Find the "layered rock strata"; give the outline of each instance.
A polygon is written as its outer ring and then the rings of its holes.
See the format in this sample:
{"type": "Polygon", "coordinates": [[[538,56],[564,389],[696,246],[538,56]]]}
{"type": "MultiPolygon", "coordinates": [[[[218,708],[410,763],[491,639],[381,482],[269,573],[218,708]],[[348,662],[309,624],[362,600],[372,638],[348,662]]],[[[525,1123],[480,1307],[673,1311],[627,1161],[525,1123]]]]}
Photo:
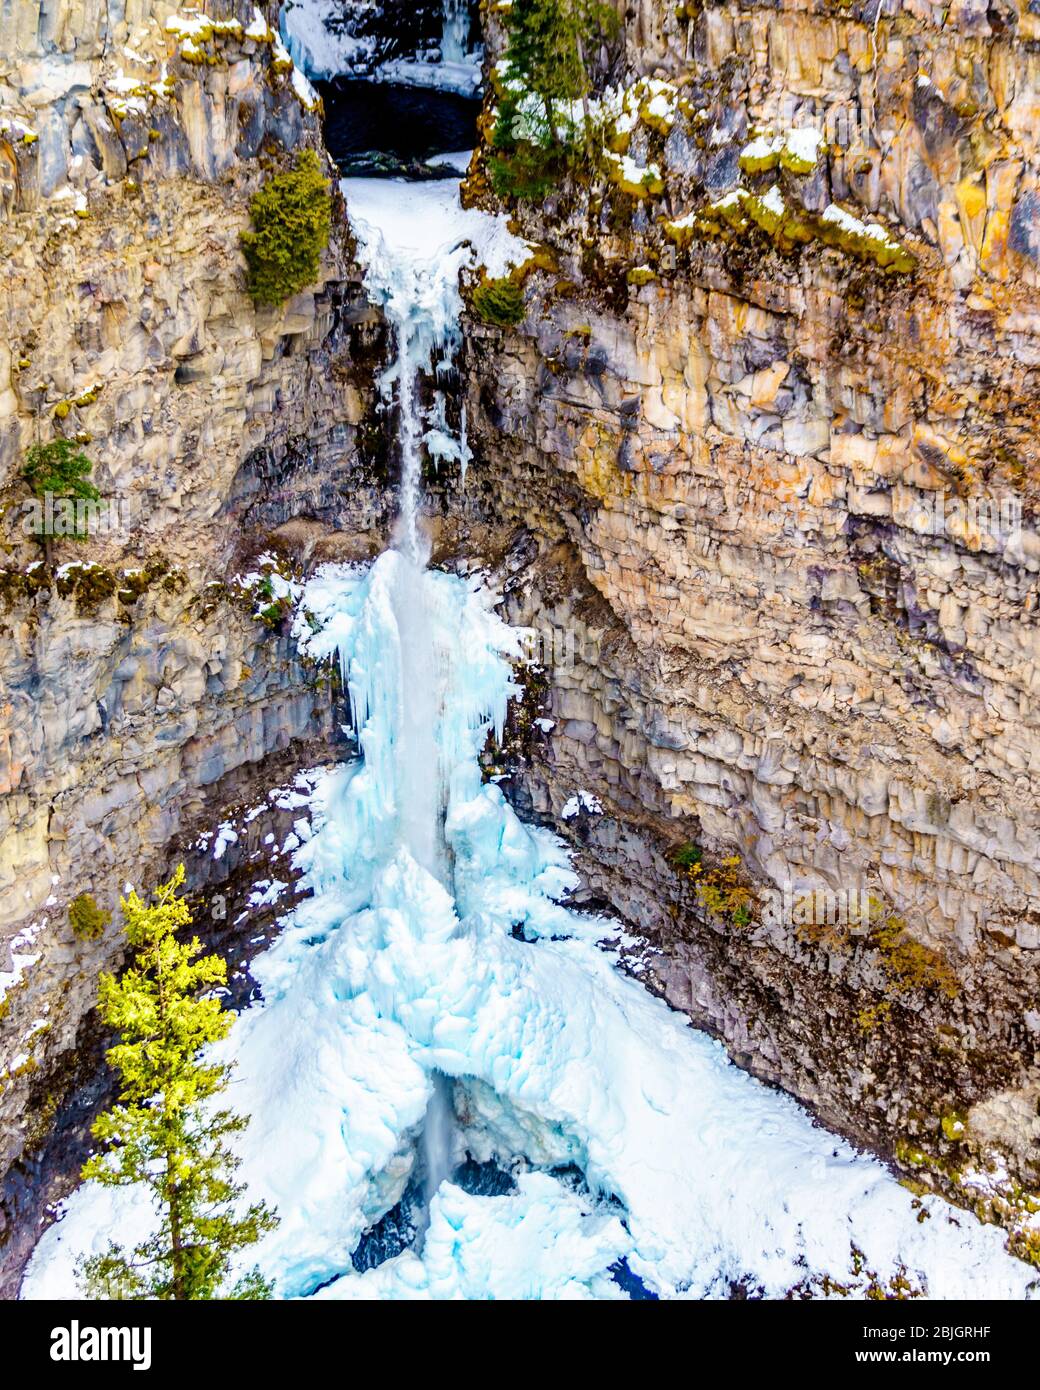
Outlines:
{"type": "MultiPolygon", "coordinates": [[[[1027,6],[828,5],[662,5],[631,6],[619,51],[604,54],[593,116],[603,153],[540,203],[515,206],[520,230],[541,248],[517,329],[470,323],[468,411],[487,497],[470,496],[470,516],[493,514],[516,618],[541,626],[551,693],[532,737],[520,801],[572,832],[593,887],[648,934],[652,974],[670,1001],[722,1037],[739,1062],[805,1099],[829,1122],[970,1201],[990,1202],[991,1169],[1008,1164],[1007,1192],[1040,1179],[1040,898],[1038,822],[1036,431],[1040,353],[1037,18],[1027,6]],[[843,896],[869,901],[866,915],[837,921],[843,896]],[[818,911],[794,910],[815,889],[818,911]]],[[[481,158],[468,181],[470,198],[493,200],[481,158]]]]}

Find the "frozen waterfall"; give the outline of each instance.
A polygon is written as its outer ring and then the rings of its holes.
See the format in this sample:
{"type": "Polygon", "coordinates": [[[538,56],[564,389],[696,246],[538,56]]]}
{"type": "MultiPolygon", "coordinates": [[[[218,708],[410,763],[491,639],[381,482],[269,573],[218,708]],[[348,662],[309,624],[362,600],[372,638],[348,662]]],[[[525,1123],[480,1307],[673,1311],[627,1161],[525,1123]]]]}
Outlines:
{"type": "MultiPolygon", "coordinates": [[[[734,1283],[775,1298],[795,1287],[822,1292],[822,1277],[863,1290],[867,1270],[884,1282],[899,1271],[933,1297],[1023,1297],[1033,1272],[1004,1252],[1002,1233],[928,1195],[915,1201],[882,1166],[819,1127],[790,1098],[757,1083],[620,967],[621,927],[565,906],[576,879],[560,839],[519,822],[498,786],[484,781],[479,758],[489,734],[502,737],[519,638],[496,614],[496,597],[481,581],[428,568],[420,502],[422,448],[434,424],[418,386],[457,346],[460,269],[483,262],[495,275],[525,250],[498,220],[458,207],[456,183],[347,182],[344,186],[373,295],[384,305],[397,345],[382,386],[397,407],[403,468],[397,543],[369,566],[324,566],[306,584],[294,633],[306,656],[339,665],[348,691],[361,757],[327,774],[314,792],[317,829],[295,853],[310,895],[285,918],[279,938],[253,965],[263,998],[241,1015],[218,1055],[236,1062],[234,1107],[253,1117],[239,1144],[249,1194],[277,1206],[282,1223],[251,1252],[282,1298],[625,1298],[621,1272],[663,1297],[728,1297],[734,1283]],[[367,1231],[425,1183],[422,1237],[360,1273],[351,1261],[367,1231]],[[485,1196],[461,1183],[463,1156],[501,1171],[504,1190],[485,1196]]],[[[114,1226],[130,1242],[153,1218],[140,1192],[81,1186],[40,1242],[22,1292],[32,1298],[72,1295],[76,1255],[103,1248],[114,1226]]]]}
{"type": "MultiPolygon", "coordinates": [[[[386,37],[380,39],[367,21],[378,6],[360,7],[346,14],[337,0],[295,0],[281,15],[282,36],[292,57],[311,77],[326,78],[339,74],[350,74],[372,80],[441,90],[472,98],[481,92],[483,51],[478,36],[471,33],[474,8],[465,0],[442,0],[438,61],[436,44],[424,46],[420,52],[391,58],[381,57],[387,48],[386,37]]],[[[384,28],[384,36],[392,34],[393,18],[388,14],[389,26],[384,28]]]]}
{"type": "MultiPolygon", "coordinates": [[[[624,1297],[614,1275],[622,1265],[660,1296],[725,1297],[736,1280],[773,1297],[821,1276],[852,1284],[853,1246],[882,1280],[900,1269],[934,1297],[1022,1297],[1033,1272],[1003,1251],[1003,1233],[929,1196],[919,1206],[882,1166],[817,1126],[797,1104],[735,1069],[722,1050],[617,967],[618,924],[570,911],[560,902],[575,881],[564,845],[548,832],[520,824],[497,786],[483,782],[477,756],[490,729],[503,727],[517,642],[481,583],[432,570],[421,571],[434,648],[442,654],[435,736],[445,800],[443,839],[454,865],[451,890],[416,859],[401,828],[409,786],[400,780],[401,713],[408,699],[393,587],[405,556],[391,549],[366,569],[326,567],[306,587],[298,637],[311,656],[341,663],[358,720],[363,758],[328,775],[316,790],[319,831],[296,852],[312,895],[286,919],[279,940],[253,964],[264,998],[242,1015],[221,1052],[236,1061],[235,1105],[253,1116],[240,1147],[249,1190],[278,1206],[282,1224],[259,1247],[259,1260],[283,1297],[624,1297]],[[421,1153],[432,1098],[443,1075],[459,1093],[455,1147],[515,1175],[510,1193],[476,1196],[451,1181],[421,1153]],[[360,1274],[350,1259],[364,1233],[400,1201],[424,1163],[439,1178],[422,1243],[360,1274]]],[[[133,1193],[83,1186],[41,1241],[24,1288],[29,1297],[68,1296],[75,1253],[103,1247],[115,1222],[130,1239],[151,1212],[133,1193]]]]}

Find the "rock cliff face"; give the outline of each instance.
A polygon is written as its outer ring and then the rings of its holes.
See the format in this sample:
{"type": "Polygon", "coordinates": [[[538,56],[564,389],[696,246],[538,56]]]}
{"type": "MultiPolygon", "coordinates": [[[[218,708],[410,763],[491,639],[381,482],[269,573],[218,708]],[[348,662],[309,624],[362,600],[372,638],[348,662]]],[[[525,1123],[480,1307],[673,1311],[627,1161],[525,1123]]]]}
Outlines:
{"type": "Polygon", "coordinates": [[[276,310],[253,307],[238,244],[252,191],[304,144],[322,149],[314,96],[275,36],[276,5],[211,4],[206,22],[162,3],[64,2],[5,6],[0,25],[0,488],[0,983],[0,1176],[0,1260],[16,1194],[19,1222],[33,1229],[32,1180],[48,1123],[74,1085],[78,1030],[93,1001],[97,970],[119,958],[118,921],[98,941],[77,941],[69,925],[68,903],[83,892],[111,910],[124,882],[152,883],[175,859],[177,836],[219,820],[226,802],[263,791],[273,771],[325,757],[330,701],[298,663],[285,628],[282,579],[303,563],[324,531],[339,528],[357,538],[381,522],[387,503],[378,454],[359,435],[372,375],[357,367],[378,344],[378,328],[362,294],[340,205],[320,284],[276,310]],[[24,526],[28,489],[20,477],[26,447],[62,435],[84,445],[107,508],[90,541],[54,540],[52,566],[24,526]]]}
{"type": "MultiPolygon", "coordinates": [[[[972,1202],[987,1190],[986,1165],[1007,1161],[1016,1183],[1040,1178],[1040,926],[1038,815],[1036,437],[1040,353],[1039,20],[1030,7],[1005,4],[672,4],[632,4],[609,78],[603,173],[567,178],[542,205],[516,208],[522,232],[543,247],[517,330],[470,324],[468,409],[486,495],[470,498],[470,516],[493,516],[515,617],[554,633],[547,726],[533,726],[520,800],[571,830],[593,888],[648,931],[650,974],[670,1001],[723,1038],[738,1061],[807,1100],[828,1121],[972,1202]],[[603,807],[562,820],[565,802],[582,789],[603,807]],[[826,917],[856,891],[869,903],[851,922],[826,917]]],[[[479,158],[468,196],[491,199],[479,158]]]]}

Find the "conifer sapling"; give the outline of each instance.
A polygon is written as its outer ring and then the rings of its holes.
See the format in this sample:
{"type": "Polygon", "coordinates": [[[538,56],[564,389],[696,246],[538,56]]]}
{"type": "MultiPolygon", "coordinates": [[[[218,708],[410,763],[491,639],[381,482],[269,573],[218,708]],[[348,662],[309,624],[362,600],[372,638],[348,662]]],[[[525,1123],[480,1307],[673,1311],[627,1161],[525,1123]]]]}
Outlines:
{"type": "Polygon", "coordinates": [[[99,981],[99,1012],[104,1023],[118,1032],[121,1040],[106,1053],[120,1080],[118,1102],[95,1121],[92,1132],[107,1148],[86,1163],[82,1176],[107,1186],[144,1185],[149,1191],[159,1220],[152,1234],[129,1251],[112,1242],[105,1253],[83,1260],[79,1269],[88,1298],[264,1299],[272,1294],[257,1268],[226,1289],[232,1257],[277,1224],[276,1214],[259,1201],[241,1210],[243,1187],[232,1180],[238,1161],[223,1141],[245,1128],[248,1119],[211,1104],[228,1087],[231,1067],[204,1060],[201,1050],[227,1036],[234,1018],[209,991],[226,981],[226,966],[219,957],[205,954],[197,937],[181,942],[176,933],[191,925],[191,911],[178,893],[185,879],[182,864],[169,881],[156,889],[150,906],[133,891],[121,903],[133,961],[119,978],[103,972],[99,981]]]}

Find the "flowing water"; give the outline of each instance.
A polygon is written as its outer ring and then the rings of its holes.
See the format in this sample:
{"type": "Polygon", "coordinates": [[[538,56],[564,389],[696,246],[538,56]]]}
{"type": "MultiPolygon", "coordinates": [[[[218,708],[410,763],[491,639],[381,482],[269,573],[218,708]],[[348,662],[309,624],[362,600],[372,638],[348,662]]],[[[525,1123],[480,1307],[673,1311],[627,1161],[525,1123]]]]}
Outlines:
{"type": "MultiPolygon", "coordinates": [[[[248,1258],[277,1281],[277,1295],[326,1298],[529,1298],[728,1297],[735,1286],[774,1298],[829,1278],[864,1289],[852,1261],[886,1281],[900,1271],[933,1297],[1022,1297],[1032,1273],[1003,1251],[1002,1233],[925,1196],[919,1206],[882,1166],[818,1127],[792,1100],[755,1082],[620,967],[621,928],[566,907],[575,880],[564,845],[548,832],[521,824],[497,786],[484,782],[478,757],[488,737],[501,738],[519,645],[482,582],[430,568],[422,508],[422,457],[468,459],[465,439],[446,436],[436,391],[459,342],[459,272],[483,262],[496,275],[525,251],[500,221],[459,207],[456,184],[344,181],[371,295],[384,306],[396,346],[380,383],[400,455],[400,513],[393,546],[367,567],[324,566],[307,582],[295,636],[311,659],[337,662],[348,690],[361,758],[326,775],[315,791],[316,829],[295,854],[311,896],[285,918],[280,938],[253,963],[263,1000],[244,1012],[217,1054],[237,1063],[233,1105],[253,1117],[239,1144],[248,1191],[278,1207],[281,1223],[248,1258]]],[[[22,1291],[29,1297],[69,1296],[76,1254],[102,1248],[115,1228],[130,1241],[152,1220],[142,1193],[83,1186],[41,1242],[22,1291]]]]}
{"type": "Polygon", "coordinates": [[[423,1235],[428,1227],[432,1205],[443,1184],[452,1179],[456,1167],[454,1155],[456,1131],[451,1080],[441,1073],[434,1073],[432,1092],[424,1123],[421,1146],[423,1165],[423,1203],[418,1232],[423,1235]]]}

